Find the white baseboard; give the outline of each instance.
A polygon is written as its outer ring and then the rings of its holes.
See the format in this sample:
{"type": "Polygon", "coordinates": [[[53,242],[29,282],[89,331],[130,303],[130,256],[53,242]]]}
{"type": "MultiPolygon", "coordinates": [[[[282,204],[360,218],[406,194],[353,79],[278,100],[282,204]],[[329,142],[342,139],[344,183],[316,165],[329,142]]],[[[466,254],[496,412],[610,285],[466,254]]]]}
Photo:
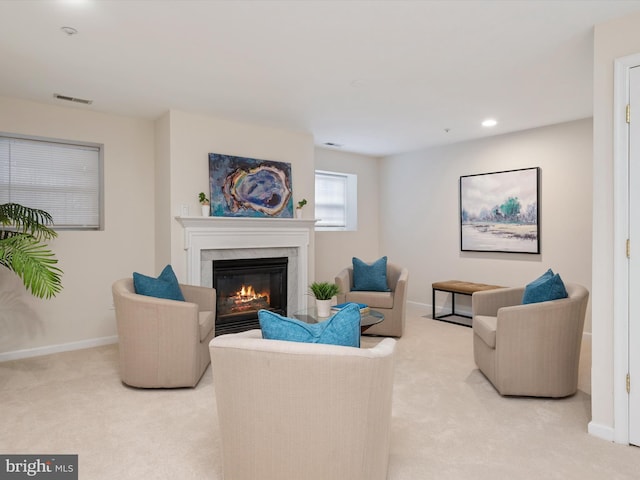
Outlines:
{"type": "Polygon", "coordinates": [[[116,336],[109,336],[74,342],[63,344],[46,346],[0,353],[0,362],[47,355],[52,354],[95,347],[117,343],[119,338],[116,336]]]}
{"type": "Polygon", "coordinates": [[[409,305],[415,308],[429,312],[431,311],[431,306],[432,305],[419,302],[407,300],[407,305],[409,305]]]}
{"type": "Polygon", "coordinates": [[[595,423],[592,421],[588,423],[588,433],[591,435],[601,439],[613,442],[614,440],[614,429],[611,427],[595,423]]]}

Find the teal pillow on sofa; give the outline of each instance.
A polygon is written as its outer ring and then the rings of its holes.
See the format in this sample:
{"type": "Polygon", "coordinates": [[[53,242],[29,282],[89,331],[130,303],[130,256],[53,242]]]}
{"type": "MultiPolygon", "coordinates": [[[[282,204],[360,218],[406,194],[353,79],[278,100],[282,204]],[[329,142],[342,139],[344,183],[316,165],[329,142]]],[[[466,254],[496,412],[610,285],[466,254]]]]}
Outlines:
{"type": "Polygon", "coordinates": [[[525,286],[522,303],[525,304],[535,303],[559,299],[567,298],[568,296],[565,286],[559,274],[554,274],[550,268],[547,272],[537,279],[525,286]]]}
{"type": "Polygon", "coordinates": [[[159,298],[181,301],[185,301],[184,297],[180,289],[178,281],[171,265],[167,265],[156,279],[136,272],[133,273],[134,290],[138,294],[159,298]]]}
{"type": "Polygon", "coordinates": [[[264,339],[281,340],[308,343],[317,343],[356,347],[360,347],[360,322],[361,318],[359,309],[356,304],[350,304],[325,321],[313,324],[306,323],[296,319],[288,318],[267,310],[259,310],[258,317],[264,339]]]}
{"type": "Polygon", "coordinates": [[[356,257],[352,257],[353,271],[353,285],[352,290],[357,291],[371,291],[390,292],[387,280],[387,257],[384,256],[369,265],[356,257]]]}

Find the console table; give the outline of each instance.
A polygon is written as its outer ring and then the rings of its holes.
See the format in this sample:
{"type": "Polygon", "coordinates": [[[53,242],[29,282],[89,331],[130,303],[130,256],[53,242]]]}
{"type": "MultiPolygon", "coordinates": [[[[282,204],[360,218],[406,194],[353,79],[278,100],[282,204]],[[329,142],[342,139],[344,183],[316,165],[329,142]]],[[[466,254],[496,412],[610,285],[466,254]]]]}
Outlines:
{"type": "Polygon", "coordinates": [[[472,318],[471,316],[455,312],[455,295],[458,294],[470,296],[475,292],[500,288],[505,288],[500,286],[454,280],[448,281],[443,281],[432,283],[432,319],[439,320],[448,321],[452,323],[456,323],[467,326],[472,326],[465,323],[457,322],[452,322],[449,320],[445,320],[447,317],[456,316],[467,318],[472,318]],[[446,292],[452,294],[451,313],[436,316],[436,291],[446,292]]]}

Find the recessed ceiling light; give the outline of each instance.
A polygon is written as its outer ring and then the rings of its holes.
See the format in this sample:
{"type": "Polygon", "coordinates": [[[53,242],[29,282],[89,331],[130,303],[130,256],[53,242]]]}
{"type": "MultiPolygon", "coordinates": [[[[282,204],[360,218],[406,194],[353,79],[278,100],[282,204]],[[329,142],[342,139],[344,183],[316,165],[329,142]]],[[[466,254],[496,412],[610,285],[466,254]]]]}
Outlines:
{"type": "Polygon", "coordinates": [[[494,119],[487,119],[482,122],[482,126],[485,127],[493,127],[497,125],[497,121],[494,119]]]}

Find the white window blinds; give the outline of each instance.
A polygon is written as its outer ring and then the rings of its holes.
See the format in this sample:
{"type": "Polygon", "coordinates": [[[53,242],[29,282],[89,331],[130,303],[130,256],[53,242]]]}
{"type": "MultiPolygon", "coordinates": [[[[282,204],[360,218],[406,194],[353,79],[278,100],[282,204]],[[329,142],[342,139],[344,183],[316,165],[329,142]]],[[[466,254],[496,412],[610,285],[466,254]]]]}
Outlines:
{"type": "Polygon", "coordinates": [[[316,172],[315,179],[315,216],[318,220],[316,226],[335,227],[345,227],[346,223],[346,202],[347,180],[345,176],[336,174],[316,172]]]}
{"type": "Polygon", "coordinates": [[[98,145],[64,143],[46,140],[0,136],[0,203],[18,203],[22,205],[47,211],[53,218],[55,228],[63,227],[95,229],[100,228],[101,200],[101,151],[98,145]]]}
{"type": "Polygon", "coordinates": [[[323,171],[316,170],[315,175],[315,206],[316,230],[357,230],[357,175],[351,174],[323,171]]]}

